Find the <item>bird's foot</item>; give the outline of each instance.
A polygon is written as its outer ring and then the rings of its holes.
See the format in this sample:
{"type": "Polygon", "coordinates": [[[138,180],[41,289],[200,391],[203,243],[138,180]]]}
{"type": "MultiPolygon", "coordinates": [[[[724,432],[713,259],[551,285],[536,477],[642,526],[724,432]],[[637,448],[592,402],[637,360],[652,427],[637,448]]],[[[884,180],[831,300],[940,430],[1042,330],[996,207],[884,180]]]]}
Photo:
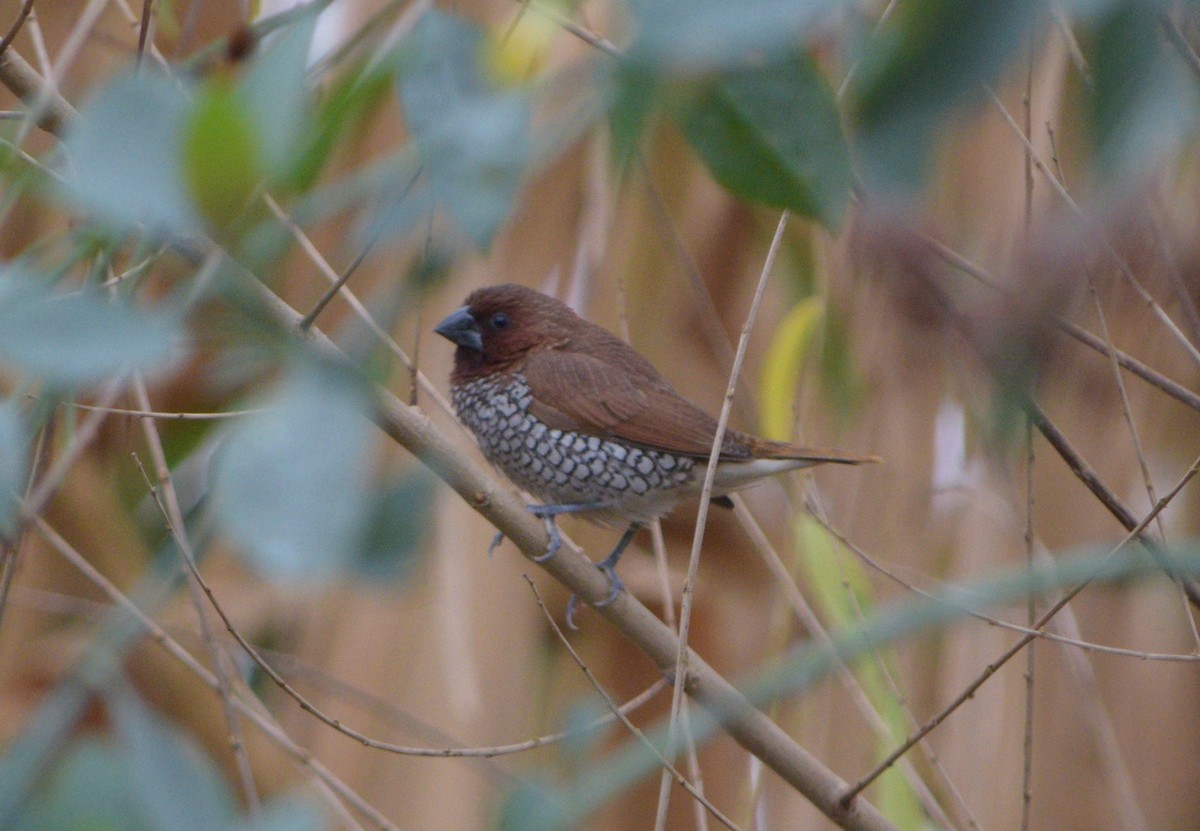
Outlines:
{"type": "Polygon", "coordinates": [[[487,550],[487,555],[489,559],[491,559],[496,548],[502,543],[505,538],[504,532],[497,532],[490,544],[487,550]]]}
{"type": "Polygon", "coordinates": [[[555,521],[558,515],[585,512],[604,508],[606,504],[599,502],[587,502],[585,503],[548,504],[528,506],[529,511],[535,516],[543,519],[550,539],[549,544],[545,553],[531,559],[536,563],[542,563],[553,557],[561,547],[561,537],[555,521]]]}
{"type": "MultiPolygon", "coordinates": [[[[594,565],[610,579],[610,592],[603,600],[593,604],[595,608],[600,608],[611,604],[624,589],[624,585],[616,571],[616,566],[621,556],[640,528],[642,524],[634,522],[629,526],[613,550],[604,560],[594,565]]],[[[569,629],[577,631],[578,627],[574,624],[574,613],[578,605],[578,597],[572,594],[568,602],[566,613],[566,623],[569,629]]]]}

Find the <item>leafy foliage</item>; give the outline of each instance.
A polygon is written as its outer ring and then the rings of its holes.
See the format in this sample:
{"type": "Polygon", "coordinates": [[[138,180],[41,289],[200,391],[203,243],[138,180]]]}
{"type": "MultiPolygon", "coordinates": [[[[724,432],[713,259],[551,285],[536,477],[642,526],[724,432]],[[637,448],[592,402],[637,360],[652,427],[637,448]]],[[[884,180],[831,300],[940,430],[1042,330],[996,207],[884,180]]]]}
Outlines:
{"type": "Polygon", "coordinates": [[[431,12],[425,15],[412,34],[411,52],[400,66],[399,89],[407,123],[417,146],[423,169],[438,204],[445,208],[477,246],[486,247],[508,214],[521,177],[530,161],[529,119],[531,106],[524,92],[497,89],[481,70],[484,34],[476,27],[445,13],[431,12]]]}
{"type": "Polygon", "coordinates": [[[0,270],[0,361],[56,385],[90,385],[127,370],[163,371],[179,359],[185,340],[178,319],[170,313],[141,311],[118,299],[110,301],[91,288],[73,293],[56,292],[49,282],[26,269],[11,267],[0,270]]]}
{"type": "MultiPolygon", "coordinates": [[[[359,347],[363,331],[385,331],[439,281],[450,246],[435,236],[431,214],[445,215],[477,251],[491,247],[521,205],[522,192],[586,135],[611,136],[616,168],[622,169],[664,126],[677,129],[713,179],[739,201],[807,216],[813,240],[841,230],[855,191],[919,215],[946,138],[954,135],[1052,30],[1043,1],[905,0],[892,18],[854,28],[858,4],[797,0],[627,0],[628,36],[621,46],[588,51],[541,17],[535,26],[486,28],[451,11],[425,10],[408,30],[363,31],[340,52],[314,62],[320,1],[252,26],[265,35],[249,58],[227,56],[159,66],[148,57],[83,92],[84,103],[61,145],[35,158],[18,126],[0,173],[0,219],[16,217],[28,198],[68,219],[0,269],[0,538],[6,544],[22,530],[15,497],[29,484],[35,434],[50,435],[55,405],[139,374],[231,402],[250,401],[256,412],[198,430],[175,470],[191,461],[203,469],[186,503],[190,521],[231,546],[264,579],[321,585],[332,580],[404,578],[433,515],[434,480],[380,456],[369,383],[391,381],[395,352],[359,347]],[[260,285],[295,269],[288,256],[301,233],[328,217],[348,231],[329,250],[333,273],[346,240],[345,278],[372,248],[423,252],[397,268],[364,306],[375,317],[340,327],[332,313],[315,317],[351,358],[335,366],[314,357],[304,331],[281,325],[260,285]],[[374,119],[386,124],[390,144],[358,165],[338,152],[362,139],[374,119]],[[286,222],[267,208],[265,194],[284,206],[286,222]]],[[[87,822],[126,828],[317,828],[321,818],[301,802],[277,801],[254,823],[241,816],[222,773],[180,731],[157,716],[112,673],[85,693],[69,687],[74,710],[37,738],[59,756],[44,774],[10,754],[2,759],[20,792],[37,779],[37,801],[21,819],[32,829],[72,827],[87,822]],[[112,723],[109,738],[64,737],[93,692],[103,700],[112,723]]],[[[1119,0],[1073,0],[1058,5],[1081,32],[1080,89],[1087,146],[1078,166],[1117,195],[1128,193],[1196,135],[1200,101],[1187,53],[1162,37],[1167,4],[1119,0]]],[[[819,334],[824,374],[847,379],[848,337],[815,285],[772,336],[761,381],[764,433],[789,438],[795,390],[819,334]]],[[[607,780],[580,785],[582,797],[538,784],[519,788],[505,808],[504,827],[560,827],[599,805],[651,764],[630,751],[607,780]]],[[[830,620],[843,624],[859,650],[842,582],[849,581],[863,609],[875,603],[861,572],[843,573],[836,546],[811,523],[794,524],[795,546],[830,620]]],[[[884,617],[858,627],[885,656],[887,640],[950,616],[943,606],[925,605],[900,622],[884,617]]],[[[865,670],[862,684],[896,736],[905,731],[878,671],[865,670]]],[[[888,779],[892,817],[912,827],[921,819],[907,782],[888,779]]],[[[778,689],[803,687],[819,670],[795,664],[778,689]]],[[[313,309],[321,292],[298,280],[292,300],[313,309]]],[[[159,20],[167,31],[183,30],[167,3],[159,20]]]]}

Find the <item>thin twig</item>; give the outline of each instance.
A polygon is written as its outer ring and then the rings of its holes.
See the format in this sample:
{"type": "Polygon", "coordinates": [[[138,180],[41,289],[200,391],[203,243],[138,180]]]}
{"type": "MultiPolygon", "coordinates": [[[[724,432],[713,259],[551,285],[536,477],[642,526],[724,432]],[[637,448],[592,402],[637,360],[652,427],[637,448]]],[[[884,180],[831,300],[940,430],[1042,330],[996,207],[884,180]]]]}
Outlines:
{"type": "MultiPolygon", "coordinates": [[[[846,791],[842,799],[849,800],[855,797],[926,735],[939,725],[962,704],[971,699],[976,691],[1002,666],[1035,638],[1036,634],[1030,633],[1022,637],[998,658],[989,664],[982,673],[956,696],[954,700],[912,734],[869,773],[846,791]]],[[[1141,537],[1143,531],[1162,511],[1200,469],[1200,459],[1198,459],[1174,488],[1154,505],[1150,512],[1108,553],[1110,558],[1132,541],[1141,537]]],[[[1038,630],[1046,624],[1091,582],[1086,580],[1065,593],[1038,618],[1033,627],[1038,630]]]]}
{"type": "Polygon", "coordinates": [[[2,39],[0,39],[0,56],[1,58],[11,45],[22,28],[33,8],[35,0],[24,0],[20,9],[12,25],[2,39]]]}
{"type": "MultiPolygon", "coordinates": [[[[1126,280],[1153,314],[1180,344],[1191,358],[1200,366],[1200,351],[1137,278],[1127,261],[1121,256],[1105,234],[1095,229],[1093,235],[1113,260],[1126,280]]],[[[1087,220],[1083,210],[1040,157],[995,93],[989,89],[989,96],[1005,122],[1016,134],[1034,163],[1060,197],[1077,217],[1087,220]]]]}
{"type": "Polygon", "coordinates": [[[102,407],[74,402],[62,402],[62,406],[74,409],[135,417],[177,421],[196,421],[219,420],[241,418],[266,412],[268,408],[254,408],[230,411],[205,413],[197,412],[177,412],[151,411],[110,407],[102,407]]]}
{"type": "MultiPolygon", "coordinates": [[[[1098,337],[1060,316],[1055,316],[1054,321],[1055,326],[1069,336],[1102,355],[1114,354],[1121,366],[1192,409],[1200,411],[1200,396],[1122,351],[1110,348],[1098,337]]],[[[932,237],[917,232],[917,238],[925,244],[931,252],[950,265],[986,286],[1011,298],[1017,298],[1016,293],[996,280],[985,270],[932,237]]]]}
{"type": "MultiPolygon", "coordinates": [[[[829,632],[800,590],[794,577],[750,510],[741,494],[735,493],[732,497],[736,517],[754,549],[770,573],[775,586],[808,636],[824,646],[832,648],[833,642],[829,632]]],[[[883,716],[875,707],[852,671],[840,658],[835,658],[834,671],[839,682],[877,737],[887,741],[895,741],[892,730],[883,716]]],[[[901,771],[925,809],[937,824],[945,828],[954,827],[936,798],[909,760],[900,759],[901,771]]],[[[920,748],[932,766],[941,776],[944,784],[957,798],[958,806],[966,816],[969,827],[978,828],[972,813],[938,761],[934,749],[922,741],[920,748]]],[[[810,506],[814,519],[832,533],[824,517],[810,506]]]]}
{"type": "MultiPolygon", "coordinates": [[[[224,655],[216,641],[204,604],[204,600],[194,580],[187,580],[203,644],[209,656],[229,734],[229,743],[250,816],[256,818],[261,815],[262,807],[241,728],[232,705],[232,691],[224,655]]],[[[144,478],[154,501],[161,511],[167,531],[173,539],[181,557],[194,572],[195,554],[186,530],[185,522],[156,423],[153,418],[143,417],[141,421],[143,436],[149,449],[155,470],[155,479],[150,479],[135,453],[134,459],[144,478]]],[[[140,409],[151,410],[148,392],[143,377],[136,375],[133,384],[134,395],[140,409]]]]}
{"type": "MultiPolygon", "coordinates": [[[[11,589],[27,526],[22,522],[10,538],[0,539],[0,624],[7,608],[11,589]]],[[[46,420],[38,434],[38,441],[32,456],[23,498],[28,500],[31,493],[48,464],[53,446],[53,438],[58,420],[51,414],[46,420]]]]}
{"type": "MultiPolygon", "coordinates": [[[[737,825],[711,803],[671,762],[619,709],[574,648],[550,613],[532,579],[527,575],[523,575],[535,597],[535,601],[562,645],[582,672],[589,683],[604,702],[609,711],[621,721],[625,728],[657,757],[664,771],[686,790],[716,819],[732,831],[740,831],[737,825]]],[[[668,741],[668,747],[673,747],[672,743],[668,741]]]]}
{"type": "MultiPolygon", "coordinates": [[[[148,637],[181,663],[205,684],[216,691],[218,683],[217,678],[122,592],[43,519],[23,505],[23,513],[55,551],[79,571],[111,601],[137,620],[148,637]]],[[[312,756],[311,752],[296,743],[264,713],[235,696],[231,701],[240,714],[254,724],[278,746],[327,786],[340,798],[368,817],[376,827],[390,831],[400,831],[395,825],[321,763],[312,756]]]]}
{"type": "MultiPolygon", "coordinates": [[[[669,733],[670,741],[674,743],[684,686],[680,681],[686,677],[688,666],[688,645],[695,583],[712,492],[740,372],[745,356],[749,339],[766,286],[782,243],[789,215],[785,210],[780,216],[741,334],[735,354],[711,450],[707,462],[687,571],[682,592],[678,646],[673,677],[676,684],[673,695],[669,733]]],[[[659,815],[665,814],[669,791],[660,787],[659,815]]]]}
{"type": "Polygon", "coordinates": [[[139,29],[135,63],[135,68],[140,69],[142,62],[151,25],[154,0],[143,0],[143,6],[139,29]]]}

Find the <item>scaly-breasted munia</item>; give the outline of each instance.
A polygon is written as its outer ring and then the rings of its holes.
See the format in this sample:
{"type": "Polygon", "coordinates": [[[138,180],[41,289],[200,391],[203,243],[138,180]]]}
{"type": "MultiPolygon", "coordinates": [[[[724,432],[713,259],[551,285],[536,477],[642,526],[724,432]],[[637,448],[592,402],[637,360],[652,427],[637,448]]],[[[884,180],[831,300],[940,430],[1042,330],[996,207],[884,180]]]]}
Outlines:
{"type": "MultiPolygon", "coordinates": [[[[485,457],[522,489],[543,502],[530,510],[546,519],[552,543],[543,559],[551,557],[560,545],[553,517],[572,512],[598,522],[627,524],[627,529],[613,552],[598,565],[612,580],[611,602],[623,587],[614,570],[620,555],[642,525],[669,512],[677,503],[700,494],[717,427],[717,420],[679,395],[640,353],[608,331],[579,317],[563,302],[529,288],[510,284],[476,289],[462,307],[439,323],[434,330],[457,345],[452,381],[452,400],[458,416],[474,433],[485,457]]],[[[874,457],[765,440],[730,429],[724,436],[711,496],[720,497],[770,475],[823,463],[856,464],[878,460],[874,457]]]]}

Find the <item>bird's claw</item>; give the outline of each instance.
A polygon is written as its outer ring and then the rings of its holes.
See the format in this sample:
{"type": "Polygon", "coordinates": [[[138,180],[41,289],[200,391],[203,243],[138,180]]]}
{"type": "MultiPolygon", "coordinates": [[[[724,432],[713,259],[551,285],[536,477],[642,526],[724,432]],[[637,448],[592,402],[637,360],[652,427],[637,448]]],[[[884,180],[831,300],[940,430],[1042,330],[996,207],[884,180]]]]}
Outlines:
{"type": "Polygon", "coordinates": [[[610,591],[607,597],[602,601],[594,605],[597,607],[603,607],[609,605],[616,600],[617,597],[624,588],[624,584],[616,572],[615,567],[615,563],[611,563],[607,559],[596,565],[596,567],[609,577],[610,583],[610,591]]]}
{"type": "Polygon", "coordinates": [[[540,564],[547,561],[553,557],[561,547],[561,538],[555,520],[555,514],[538,510],[544,506],[530,506],[531,513],[542,518],[545,524],[549,537],[549,544],[546,551],[542,554],[532,558],[533,562],[540,564]]]}
{"type": "Polygon", "coordinates": [[[490,544],[487,550],[487,555],[489,559],[491,559],[496,548],[502,543],[505,538],[504,532],[497,532],[490,544]]]}
{"type": "MultiPolygon", "coordinates": [[[[596,568],[606,575],[610,581],[610,590],[608,595],[601,601],[592,604],[594,608],[601,608],[611,604],[624,589],[624,584],[615,571],[615,563],[610,561],[611,557],[601,562],[596,564],[596,568]]],[[[578,606],[579,600],[577,595],[572,594],[568,601],[565,618],[567,627],[573,631],[579,631],[574,621],[574,615],[578,606]]]]}

